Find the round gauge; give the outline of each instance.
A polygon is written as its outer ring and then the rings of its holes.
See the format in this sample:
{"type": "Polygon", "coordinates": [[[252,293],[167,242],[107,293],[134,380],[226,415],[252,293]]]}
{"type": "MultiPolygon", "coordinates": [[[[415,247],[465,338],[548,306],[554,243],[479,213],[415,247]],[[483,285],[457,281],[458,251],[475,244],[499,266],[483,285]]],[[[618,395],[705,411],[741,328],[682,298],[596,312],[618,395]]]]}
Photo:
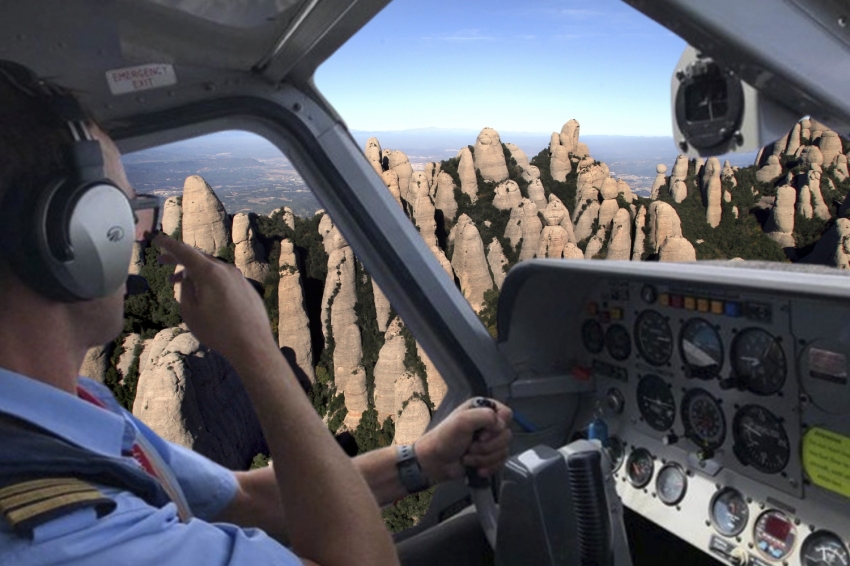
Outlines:
{"type": "Polygon", "coordinates": [[[704,319],[690,319],[682,329],[680,340],[680,352],[685,365],[685,369],[688,376],[703,379],[711,379],[719,374],[723,361],[723,346],[722,341],[716,329],[704,319]]]}
{"type": "Polygon", "coordinates": [[[597,354],[601,352],[605,343],[605,336],[601,325],[596,320],[587,320],[582,326],[582,340],[584,345],[587,350],[594,354],[597,354]]]}
{"type": "Polygon", "coordinates": [[[715,529],[724,536],[735,536],[741,533],[747,525],[749,517],[749,508],[742,495],[736,490],[732,488],[726,488],[714,494],[710,506],[710,516],[715,529]]]}
{"type": "Polygon", "coordinates": [[[691,389],[683,396],[681,411],[686,437],[702,448],[708,450],[713,450],[721,446],[725,438],[726,430],[725,418],[718,401],[704,389],[691,389]]]}
{"type": "Polygon", "coordinates": [[[654,469],[654,464],[652,456],[646,449],[639,448],[634,450],[630,453],[626,462],[626,474],[629,482],[636,488],[641,488],[647,485],[651,480],[654,469]]]}
{"type": "Polygon", "coordinates": [[[648,304],[653,304],[657,299],[657,292],[655,287],[651,285],[647,284],[642,287],[640,295],[643,301],[648,304]]]}
{"type": "Polygon", "coordinates": [[[780,472],[788,463],[790,456],[789,440],[782,424],[770,411],[758,405],[747,405],[739,410],[735,416],[733,424],[734,451],[739,460],[744,464],[749,465],[762,472],[771,474],[780,472]]]}
{"type": "Polygon", "coordinates": [[[619,324],[615,324],[609,327],[605,335],[605,344],[611,357],[620,361],[627,359],[631,352],[631,338],[626,328],[619,324]]]}
{"type": "Polygon", "coordinates": [[[650,364],[657,366],[665,364],[670,358],[673,348],[673,338],[669,323],[663,315],[653,310],[646,310],[639,315],[635,324],[635,338],[638,349],[642,357],[650,364]]]}
{"type": "Polygon", "coordinates": [[[610,436],[606,447],[612,468],[612,472],[617,472],[622,465],[625,454],[625,446],[618,436],[610,436]]]}
{"type": "Polygon", "coordinates": [[[787,369],[785,355],[779,340],[767,332],[759,328],[748,328],[739,333],[734,340],[731,347],[731,360],[735,376],[752,392],[761,395],[771,395],[780,391],[785,382],[787,369]]]}
{"type": "Polygon", "coordinates": [[[671,428],[675,419],[675,402],[669,385],[657,375],[648,374],[640,380],[637,389],[637,402],[642,417],[649,426],[658,431],[665,431],[671,428]]]}
{"type": "Polygon", "coordinates": [[[767,557],[779,561],[789,555],[793,548],[796,538],[796,529],[792,521],[783,513],[777,510],[771,510],[762,514],[756,522],[754,530],[754,537],[757,548],[767,557]]]}
{"type": "Polygon", "coordinates": [[[809,536],[803,543],[800,553],[801,562],[802,566],[846,566],[850,565],[850,556],[846,547],[840,538],[834,534],[826,531],[817,531],[809,536]]]}
{"type": "Polygon", "coordinates": [[[676,505],[684,498],[687,487],[687,478],[685,473],[682,468],[675,464],[666,464],[659,472],[656,478],[656,490],[658,498],[667,505],[676,505]]]}

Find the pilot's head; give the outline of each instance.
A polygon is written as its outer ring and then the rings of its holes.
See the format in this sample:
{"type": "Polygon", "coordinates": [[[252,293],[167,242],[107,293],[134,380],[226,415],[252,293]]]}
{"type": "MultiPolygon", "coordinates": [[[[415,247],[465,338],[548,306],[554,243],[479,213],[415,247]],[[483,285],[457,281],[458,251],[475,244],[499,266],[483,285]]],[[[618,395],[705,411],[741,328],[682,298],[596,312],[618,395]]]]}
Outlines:
{"type": "Polygon", "coordinates": [[[121,331],[125,285],[136,229],[134,211],[129,199],[135,196],[129,184],[114,143],[89,117],[70,93],[54,84],[40,79],[26,67],[7,61],[0,61],[0,242],[0,324],[21,323],[21,317],[42,318],[42,322],[77,333],[80,343],[86,347],[106,343],[121,331]]]}

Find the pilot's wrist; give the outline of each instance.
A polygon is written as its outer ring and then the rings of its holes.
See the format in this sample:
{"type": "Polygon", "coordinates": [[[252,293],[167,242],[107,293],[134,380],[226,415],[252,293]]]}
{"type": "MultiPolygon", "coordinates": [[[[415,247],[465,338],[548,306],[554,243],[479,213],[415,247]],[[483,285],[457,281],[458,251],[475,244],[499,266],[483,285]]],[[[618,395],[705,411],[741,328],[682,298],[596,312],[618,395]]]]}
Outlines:
{"type": "Polygon", "coordinates": [[[428,489],[432,485],[431,481],[422,468],[414,443],[409,445],[398,445],[396,448],[396,463],[399,480],[404,487],[408,494],[414,494],[428,489]]]}

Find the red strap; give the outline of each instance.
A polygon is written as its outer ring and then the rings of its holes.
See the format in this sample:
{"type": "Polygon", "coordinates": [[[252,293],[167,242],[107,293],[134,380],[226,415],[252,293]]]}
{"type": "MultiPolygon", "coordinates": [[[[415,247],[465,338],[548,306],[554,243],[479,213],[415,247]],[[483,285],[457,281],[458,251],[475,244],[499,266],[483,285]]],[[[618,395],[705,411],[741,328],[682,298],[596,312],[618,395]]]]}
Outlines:
{"type": "MultiPolygon", "coordinates": [[[[137,443],[134,443],[131,452],[132,456],[148,474],[157,479],[159,478],[145,453],[137,443]]],[[[106,406],[101,400],[94,396],[84,389],[78,386],[77,389],[77,394],[79,398],[97,406],[103,409],[108,410],[106,406]]]]}

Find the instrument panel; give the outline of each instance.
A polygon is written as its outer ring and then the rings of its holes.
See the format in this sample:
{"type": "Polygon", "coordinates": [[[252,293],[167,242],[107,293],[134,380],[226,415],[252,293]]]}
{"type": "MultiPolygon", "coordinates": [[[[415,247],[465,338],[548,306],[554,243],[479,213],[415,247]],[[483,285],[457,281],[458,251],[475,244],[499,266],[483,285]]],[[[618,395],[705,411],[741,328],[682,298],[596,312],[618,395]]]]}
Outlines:
{"type": "MultiPolygon", "coordinates": [[[[674,275],[669,266],[655,268],[665,273],[655,277],[636,266],[633,276],[616,267],[617,273],[593,276],[585,266],[572,275],[547,274],[534,288],[535,295],[546,295],[542,287],[571,288],[567,306],[550,316],[562,315],[561,350],[544,353],[536,363],[549,375],[561,367],[588,385],[578,407],[573,433],[583,429],[607,445],[620,495],[627,506],[720,560],[728,564],[828,566],[850,566],[850,362],[850,278],[835,278],[832,296],[794,291],[803,288],[807,279],[781,272],[754,277],[725,277],[741,269],[691,266],[674,275]]],[[[558,336],[542,337],[543,330],[534,330],[543,349],[555,347],[558,336]]],[[[527,348],[532,338],[508,337],[527,348]]],[[[543,305],[546,296],[528,300],[543,305]]],[[[539,316],[533,323],[547,325],[539,316]]]]}

